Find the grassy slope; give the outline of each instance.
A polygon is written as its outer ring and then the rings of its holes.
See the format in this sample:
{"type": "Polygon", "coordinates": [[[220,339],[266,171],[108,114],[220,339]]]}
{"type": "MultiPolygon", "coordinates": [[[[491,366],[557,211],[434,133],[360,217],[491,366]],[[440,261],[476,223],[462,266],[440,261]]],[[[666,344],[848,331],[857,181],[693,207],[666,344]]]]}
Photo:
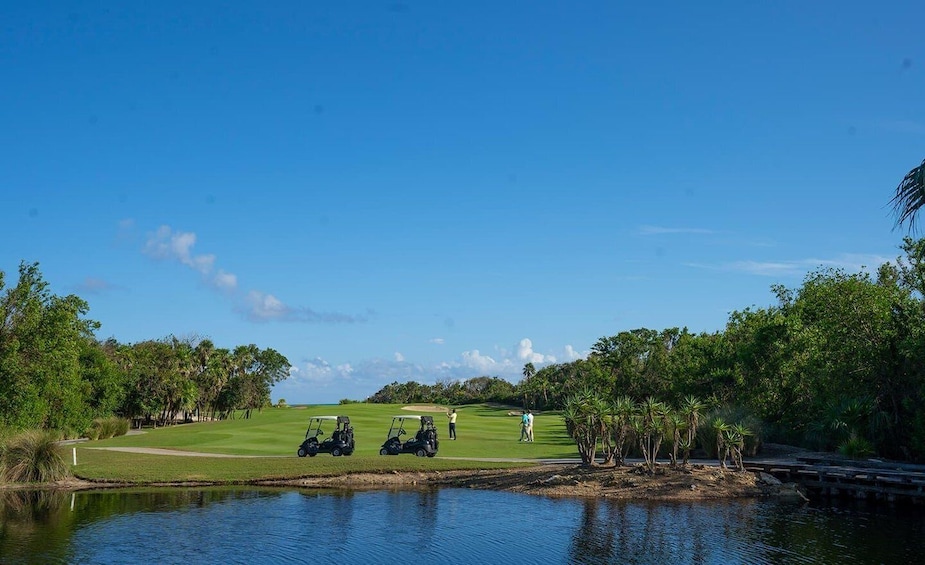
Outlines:
{"type": "Polygon", "coordinates": [[[240,419],[182,425],[150,430],[146,433],[81,444],[78,448],[78,465],[74,470],[78,477],[99,480],[122,480],[134,482],[159,482],[192,480],[213,481],[243,481],[257,479],[288,478],[359,472],[384,472],[396,470],[483,468],[497,465],[449,459],[454,457],[535,459],[573,457],[577,455],[574,444],[566,435],[563,421],[558,414],[540,414],[535,421],[535,444],[519,443],[519,416],[508,414],[510,410],[481,405],[458,407],[458,441],[447,440],[447,420],[442,412],[409,412],[396,405],[355,404],[343,406],[316,406],[266,409],[247,420],[240,419]],[[395,414],[432,414],[437,423],[441,441],[439,455],[433,459],[423,459],[408,455],[393,457],[380,456],[378,452],[395,414]],[[336,458],[325,453],[313,458],[299,458],[294,454],[304,435],[309,416],[348,414],[355,429],[357,448],[353,456],[336,458]],[[221,458],[145,455],[87,449],[88,447],[152,447],[221,454],[278,456],[270,458],[221,458]]]}

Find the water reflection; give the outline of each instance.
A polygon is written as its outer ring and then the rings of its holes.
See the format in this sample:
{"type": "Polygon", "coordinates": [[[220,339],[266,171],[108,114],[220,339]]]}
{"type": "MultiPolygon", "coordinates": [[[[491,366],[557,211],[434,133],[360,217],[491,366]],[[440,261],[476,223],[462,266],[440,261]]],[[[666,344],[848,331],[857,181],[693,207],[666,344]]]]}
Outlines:
{"type": "Polygon", "coordinates": [[[305,490],[212,488],[82,492],[0,491],[0,563],[127,563],[142,560],[161,563],[213,562],[234,563],[272,562],[391,563],[397,562],[488,563],[519,561],[551,563],[821,563],[914,562],[925,549],[925,528],[918,509],[818,505],[762,500],[666,504],[542,498],[506,493],[453,489],[429,489],[362,492],[305,490]]]}

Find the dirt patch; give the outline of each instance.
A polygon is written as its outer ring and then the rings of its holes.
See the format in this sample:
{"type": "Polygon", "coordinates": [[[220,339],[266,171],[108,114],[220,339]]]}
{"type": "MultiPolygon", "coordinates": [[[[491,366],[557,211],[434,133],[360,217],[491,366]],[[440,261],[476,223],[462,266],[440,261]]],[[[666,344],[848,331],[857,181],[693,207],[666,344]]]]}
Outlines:
{"type": "Polygon", "coordinates": [[[556,497],[588,497],[633,500],[690,500],[799,495],[792,487],[773,481],[764,482],[757,473],[697,465],[683,470],[660,466],[654,476],[646,473],[641,466],[620,467],[604,466],[587,467],[571,464],[556,465],[539,465],[515,469],[417,472],[398,472],[379,474],[353,474],[331,477],[318,477],[268,483],[278,485],[325,488],[371,489],[389,487],[430,485],[505,491],[556,497]]]}
{"type": "Polygon", "coordinates": [[[619,499],[688,500],[770,496],[781,494],[781,485],[766,484],[754,473],[697,465],[683,470],[660,466],[654,475],[647,474],[641,466],[621,467],[601,466],[587,467],[575,465],[543,465],[519,469],[482,471],[465,477],[448,477],[436,479],[434,483],[469,488],[481,488],[559,497],[589,497],[619,499]]]}

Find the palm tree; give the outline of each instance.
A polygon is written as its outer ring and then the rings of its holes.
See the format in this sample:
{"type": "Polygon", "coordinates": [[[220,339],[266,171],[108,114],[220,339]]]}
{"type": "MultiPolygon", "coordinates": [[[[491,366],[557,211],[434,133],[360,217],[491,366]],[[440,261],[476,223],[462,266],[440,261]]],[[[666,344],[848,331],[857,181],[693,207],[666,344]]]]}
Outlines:
{"type": "Polygon", "coordinates": [[[675,468],[678,464],[678,455],[679,447],[689,450],[689,446],[682,437],[682,434],[687,431],[687,419],[681,414],[671,409],[665,417],[666,431],[671,436],[672,442],[672,449],[670,455],[670,466],[675,468]]]}
{"type": "Polygon", "coordinates": [[[583,465],[594,465],[598,440],[605,432],[605,416],[608,410],[607,404],[600,396],[590,389],[584,389],[573,394],[567,399],[562,413],[565,421],[567,432],[577,444],[583,465]]]}
{"type": "Polygon", "coordinates": [[[732,462],[739,471],[745,471],[742,453],[745,446],[745,438],[752,435],[752,431],[740,423],[725,427],[723,431],[723,442],[727,452],[731,457],[732,462]]]}
{"type": "Polygon", "coordinates": [[[686,420],[687,424],[686,428],[687,434],[686,439],[682,441],[683,450],[683,466],[687,466],[689,460],[690,452],[693,447],[702,413],[707,407],[706,404],[701,401],[695,396],[689,395],[682,400],[679,411],[686,420]]]}
{"type": "Polygon", "coordinates": [[[729,448],[725,442],[725,435],[731,428],[730,424],[726,423],[722,418],[716,417],[712,423],[712,427],[716,434],[716,449],[717,455],[721,468],[726,469],[726,462],[729,456],[729,448]]]}
{"type": "Polygon", "coordinates": [[[653,397],[649,397],[639,404],[636,418],[633,424],[633,430],[636,435],[644,460],[644,465],[649,474],[655,474],[659,449],[667,430],[667,425],[666,421],[669,411],[668,407],[663,403],[658,401],[653,397]]]}
{"type": "Polygon", "coordinates": [[[897,218],[897,226],[907,223],[910,231],[914,231],[917,211],[925,204],[925,159],[921,164],[909,171],[897,188],[895,196],[890,200],[897,218]]]}
{"type": "Polygon", "coordinates": [[[524,408],[527,408],[527,390],[529,387],[529,382],[532,377],[536,374],[536,369],[532,362],[527,362],[524,366],[522,373],[524,377],[524,408]]]}
{"type": "Polygon", "coordinates": [[[613,462],[617,466],[623,466],[630,445],[628,440],[632,429],[632,423],[636,407],[631,398],[627,396],[620,396],[610,403],[606,420],[607,428],[603,440],[605,456],[605,463],[613,462]]]}

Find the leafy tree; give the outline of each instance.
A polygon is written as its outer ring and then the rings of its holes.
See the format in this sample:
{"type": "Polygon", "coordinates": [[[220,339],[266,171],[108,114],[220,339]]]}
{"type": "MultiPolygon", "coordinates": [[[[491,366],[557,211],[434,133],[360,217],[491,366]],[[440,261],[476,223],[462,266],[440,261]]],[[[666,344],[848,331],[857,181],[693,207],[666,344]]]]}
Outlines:
{"type": "MultiPolygon", "coordinates": [[[[38,428],[80,431],[91,421],[92,415],[85,408],[93,386],[82,378],[81,357],[98,324],[84,318],[88,310],[87,303],[75,295],[59,297],[52,294],[42,277],[37,263],[21,263],[18,284],[0,295],[0,424],[18,428],[38,428]]],[[[0,291],[4,290],[4,278],[0,273],[0,291]]]]}

